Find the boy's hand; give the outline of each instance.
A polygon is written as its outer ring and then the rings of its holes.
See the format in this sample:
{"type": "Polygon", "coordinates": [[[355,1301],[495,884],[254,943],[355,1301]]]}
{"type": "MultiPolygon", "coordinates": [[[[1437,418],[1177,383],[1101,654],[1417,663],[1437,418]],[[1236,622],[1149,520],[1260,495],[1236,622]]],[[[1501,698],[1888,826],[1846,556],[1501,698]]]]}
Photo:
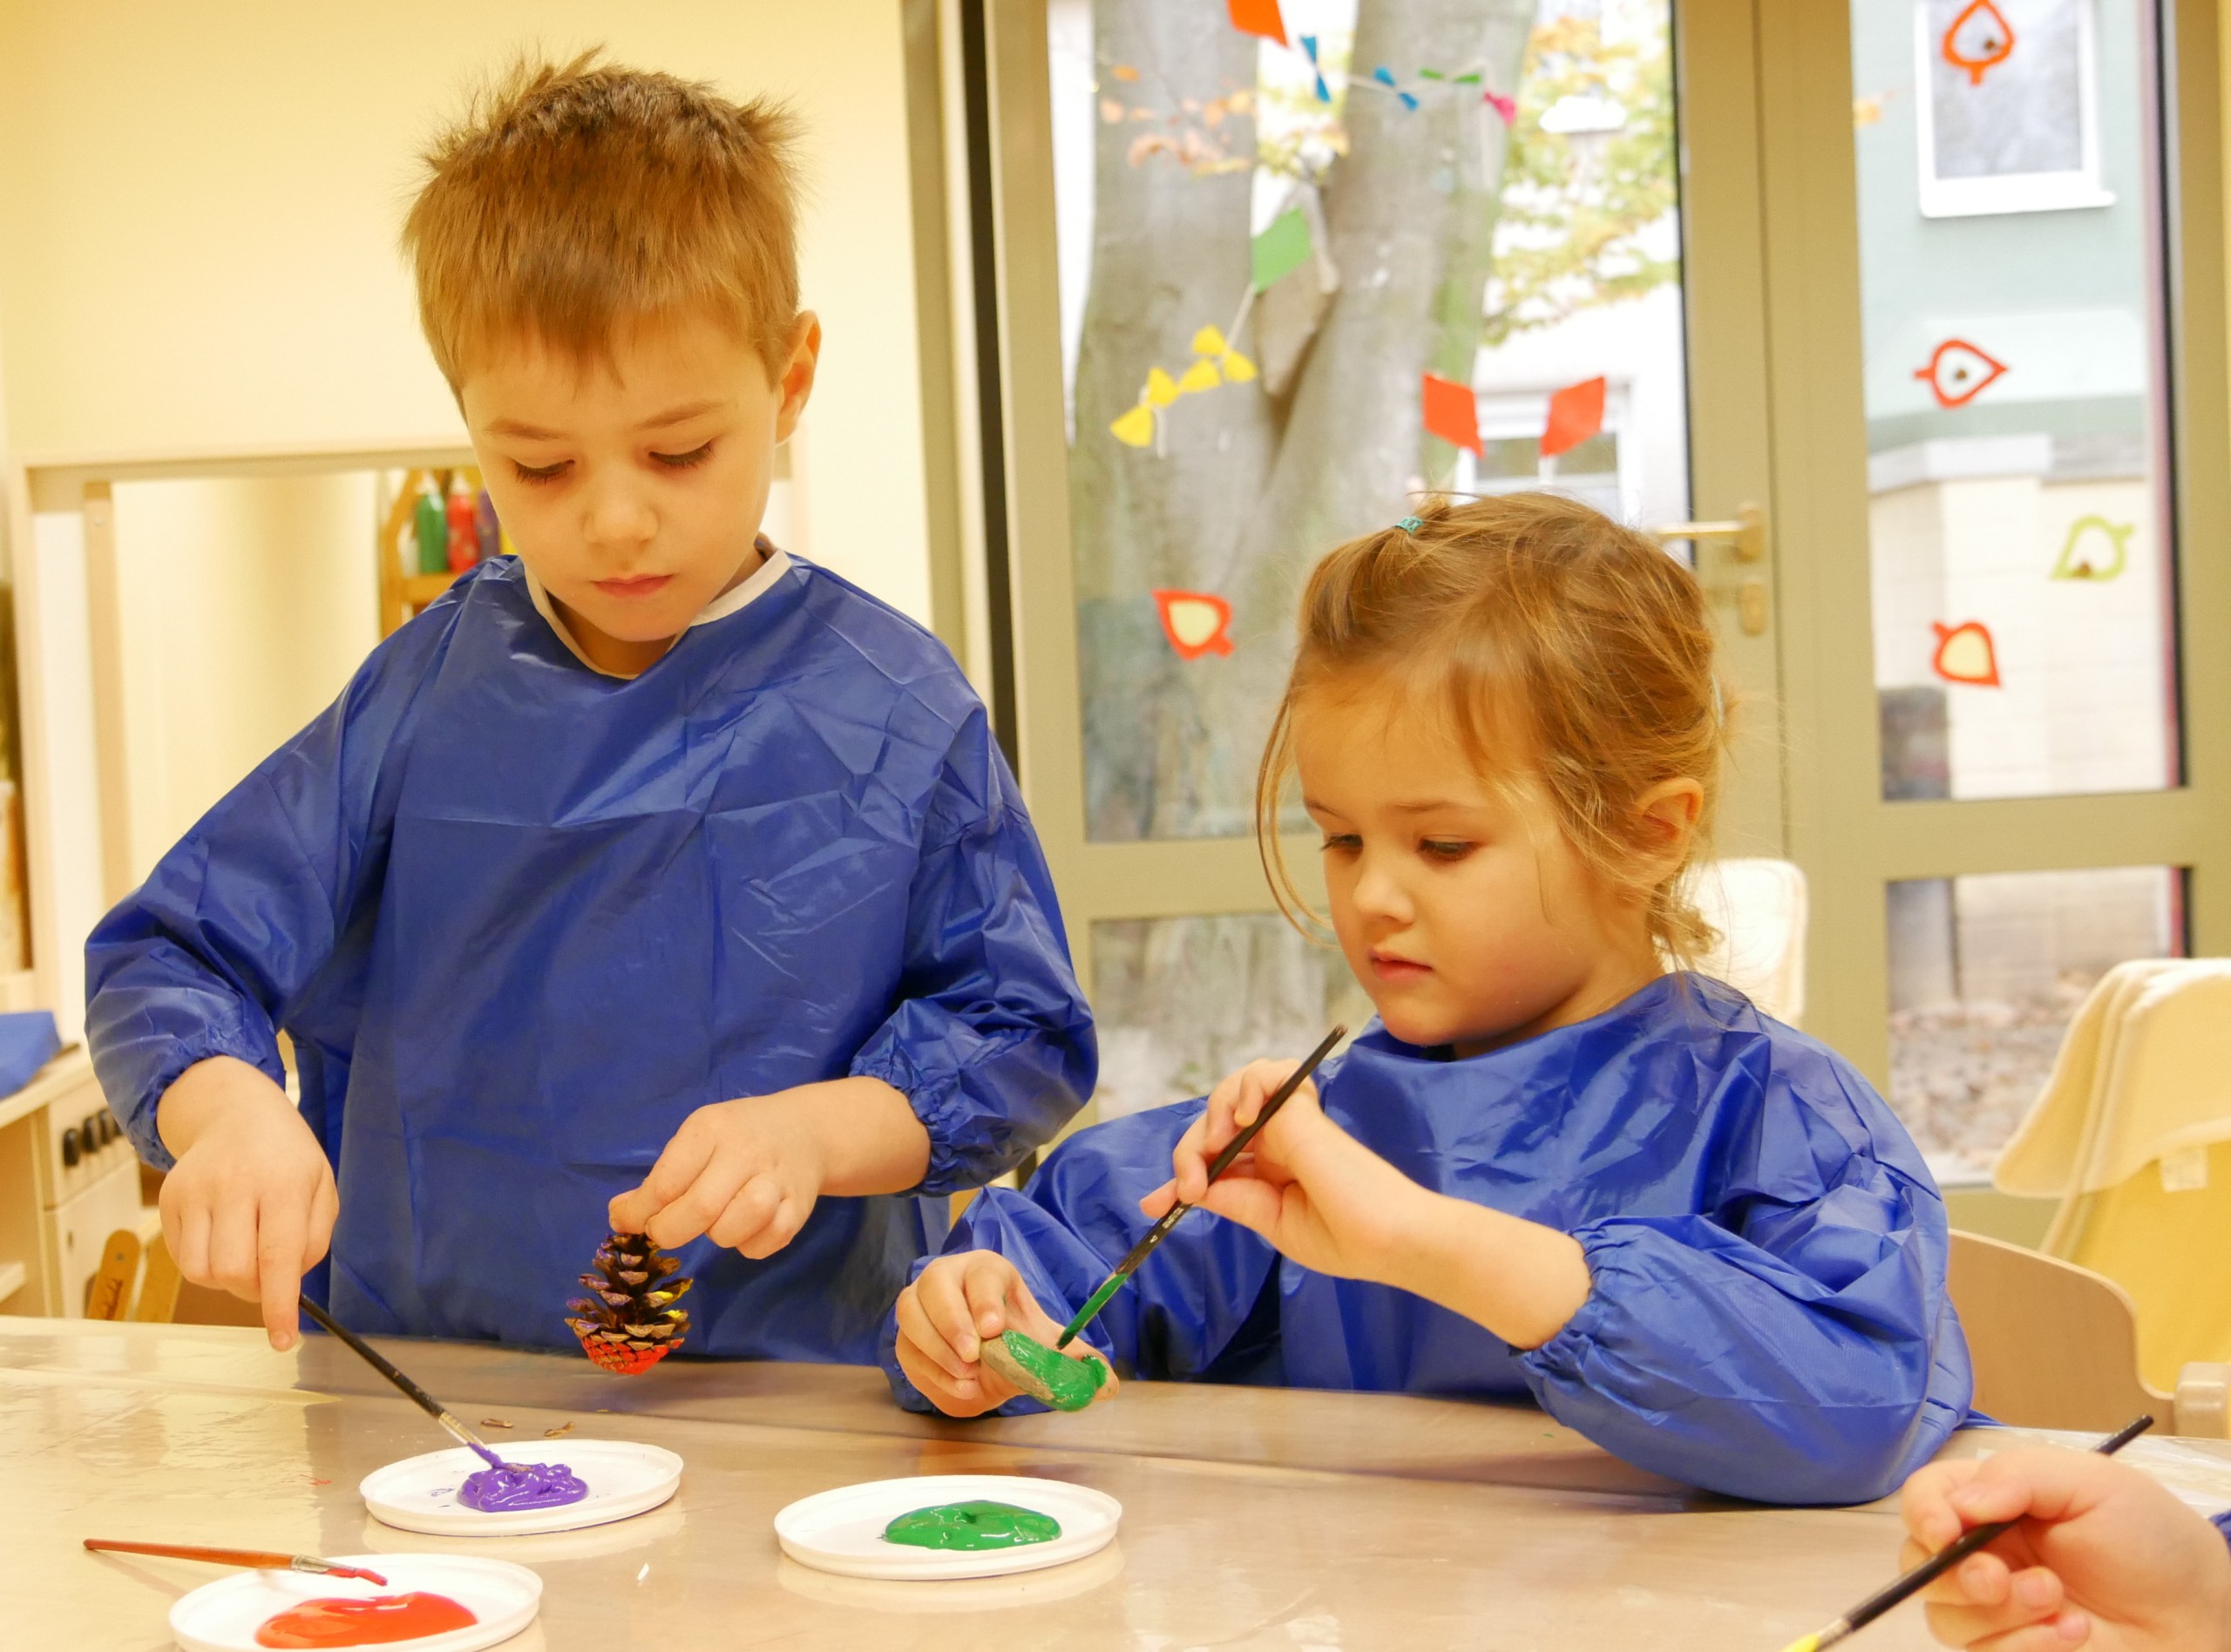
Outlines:
{"type": "Polygon", "coordinates": [[[2231,1649],[2231,1550],[2220,1533],[2142,1472],[2095,1454],[2024,1447],[1977,1461],[1948,1461],[1928,1466],[1909,1479],[1902,1496],[1902,1513],[1909,1534],[1901,1562],[1909,1567],[1943,1547],[1970,1527],[2006,1519],[2021,1520],[2013,1531],[1938,1581],[1924,1594],[1930,1629],[1943,1645],[1987,1647],[1992,1652],[2037,1652],[2085,1645],[2108,1652],[2208,1652],[2231,1649]]]}
{"type": "MultiPolygon", "coordinates": [[[[998,1408],[1020,1392],[979,1360],[982,1342],[1016,1329],[1052,1348],[1063,1329],[1041,1310],[1012,1263],[994,1251],[972,1251],[936,1258],[901,1294],[897,1302],[897,1356],[905,1376],[942,1412],[958,1418],[973,1417],[998,1408]]],[[[1112,1367],[1093,1404],[1111,1396],[1117,1385],[1112,1367]]],[[[1064,1353],[1081,1357],[1087,1351],[1081,1338],[1064,1353]]]]}
{"type": "Polygon", "coordinates": [[[298,1303],[301,1278],[326,1254],[338,1209],[337,1190],[325,1152],[284,1091],[255,1067],[227,1056],[198,1062],[174,1081],[159,1101],[158,1132],[178,1161],[162,1184],[159,1202],[166,1244],[184,1278],[260,1303],[271,1346],[283,1351],[299,1341],[298,1303]]]}
{"type": "Polygon", "coordinates": [[[826,1171],[817,1134],[798,1108],[780,1094],[712,1104],[695,1110],[684,1121],[639,1187],[610,1201],[608,1216],[614,1232],[644,1234],[661,1248],[675,1249],[703,1235],[755,1260],[770,1256],[790,1242],[809,1216],[823,1188],[826,1171]]]}
{"type": "Polygon", "coordinates": [[[1258,1117],[1265,1100],[1299,1064],[1288,1060],[1257,1060],[1222,1080],[1210,1095],[1204,1112],[1179,1141],[1173,1154],[1174,1178],[1141,1201],[1143,1214],[1158,1218],[1180,1199],[1231,1219],[1262,1235],[1282,1254],[1315,1272],[1392,1282],[1408,1213],[1427,1195],[1419,1185],[1346,1133],[1323,1113],[1313,1084],[1305,1082],[1217,1182],[1207,1181],[1207,1166],[1234,1136],[1258,1117]]]}

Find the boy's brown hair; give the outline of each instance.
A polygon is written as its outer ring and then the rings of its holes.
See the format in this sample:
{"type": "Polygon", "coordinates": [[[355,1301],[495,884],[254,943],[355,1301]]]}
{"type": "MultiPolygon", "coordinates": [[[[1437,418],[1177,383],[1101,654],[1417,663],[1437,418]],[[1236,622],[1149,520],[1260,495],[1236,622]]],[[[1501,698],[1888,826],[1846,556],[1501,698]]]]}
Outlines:
{"type": "Polygon", "coordinates": [[[602,357],[620,328],[689,311],[709,312],[756,349],[773,377],[785,362],[798,313],[793,118],[767,99],[736,105],[702,83],[601,64],[593,50],[560,65],[524,58],[424,152],[429,177],[407,216],[402,241],[415,267],[422,323],[434,356],[454,390],[491,348],[525,336],[586,361],[602,357]]]}
{"type": "Polygon", "coordinates": [[[1569,498],[1521,492],[1458,502],[1434,498],[1412,520],[1341,545],[1314,567],[1301,599],[1298,655],[1260,766],[1256,802],[1258,843],[1279,905],[1299,924],[1312,917],[1293,888],[1279,849],[1278,819],[1294,757],[1292,721],[1297,701],[1317,689],[1385,677],[1428,714],[1445,714],[1466,751],[1500,785],[1533,775],[1549,798],[1557,828],[1597,874],[1643,900],[1652,939],[1675,962],[1692,966],[1717,938],[1684,889],[1685,865],[1669,877],[1644,872],[1652,846],[1640,840],[1634,805],[1655,785],[1685,777],[1700,785],[1703,802],[1690,856],[1710,840],[1726,736],[1724,703],[1713,666],[1715,641],[1703,592],[1694,576],[1653,540],[1569,498]]]}

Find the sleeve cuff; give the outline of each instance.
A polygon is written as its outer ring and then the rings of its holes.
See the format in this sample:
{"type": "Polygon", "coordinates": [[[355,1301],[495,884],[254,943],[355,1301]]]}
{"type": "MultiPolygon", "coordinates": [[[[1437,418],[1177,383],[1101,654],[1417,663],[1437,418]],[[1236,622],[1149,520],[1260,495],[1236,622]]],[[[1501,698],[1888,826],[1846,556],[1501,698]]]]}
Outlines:
{"type": "Polygon", "coordinates": [[[850,1068],[851,1076],[871,1078],[886,1084],[904,1096],[929,1135],[930,1154],[922,1181],[912,1192],[924,1197],[946,1195],[978,1186],[987,1178],[972,1174],[971,1155],[966,1137],[973,1110],[956,1075],[948,1072],[927,1076],[918,1071],[897,1040],[878,1040],[862,1052],[850,1068]]]}
{"type": "MultiPolygon", "coordinates": [[[[153,1068],[127,1111],[109,1101],[144,1162],[160,1172],[173,1170],[177,1161],[162,1141],[157,1125],[161,1098],[185,1072],[205,1060],[227,1055],[253,1066],[284,1088],[285,1073],[275,1046],[264,1050],[253,1047],[240,1029],[207,1029],[192,1039],[173,1044],[164,1060],[153,1068]]],[[[102,1085],[105,1095],[112,1097],[112,1087],[104,1076],[102,1085]]]]}

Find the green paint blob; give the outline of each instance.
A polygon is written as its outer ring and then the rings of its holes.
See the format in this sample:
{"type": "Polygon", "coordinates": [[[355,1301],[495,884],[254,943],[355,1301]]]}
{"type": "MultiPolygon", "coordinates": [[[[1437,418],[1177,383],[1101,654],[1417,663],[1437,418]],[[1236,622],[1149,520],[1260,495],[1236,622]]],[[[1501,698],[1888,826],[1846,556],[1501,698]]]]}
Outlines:
{"type": "Polygon", "coordinates": [[[1013,1547],[1051,1541],[1061,1535],[1059,1522],[1049,1516],[1011,1505],[988,1500],[974,1500],[962,1503],[926,1507],[899,1515],[890,1521],[882,1535],[885,1541],[939,1550],[976,1551],[1013,1547]]]}
{"type": "Polygon", "coordinates": [[[1082,1357],[1072,1357],[1012,1329],[982,1347],[980,1359],[1010,1384],[1035,1398],[1064,1412],[1078,1411],[1088,1405],[1108,1378],[1108,1369],[1097,1355],[1088,1352],[1082,1357]]]}

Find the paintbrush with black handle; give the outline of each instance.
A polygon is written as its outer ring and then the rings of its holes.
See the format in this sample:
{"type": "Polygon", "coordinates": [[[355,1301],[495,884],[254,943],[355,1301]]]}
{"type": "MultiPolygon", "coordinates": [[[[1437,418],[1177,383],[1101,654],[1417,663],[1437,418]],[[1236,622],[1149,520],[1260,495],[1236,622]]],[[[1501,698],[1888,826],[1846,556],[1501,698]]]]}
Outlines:
{"type": "MultiPolygon", "coordinates": [[[[1062,1350],[1089,1324],[1193,1206],[1179,1201],[1136,1243],[1064,1329],[1054,1346],[1062,1350]]],[[[1223,1175],[1347,1032],[1345,1026],[1336,1026],[1292,1074],[1268,1098],[1254,1122],[1240,1130],[1209,1165],[1206,1180],[1212,1182],[1223,1175]]]]}
{"type": "Polygon", "coordinates": [[[305,1297],[300,1300],[300,1310],[329,1333],[339,1339],[428,1413],[449,1432],[496,1469],[509,1466],[478,1435],[362,1338],[334,1320],[326,1311],[305,1297]]]}

